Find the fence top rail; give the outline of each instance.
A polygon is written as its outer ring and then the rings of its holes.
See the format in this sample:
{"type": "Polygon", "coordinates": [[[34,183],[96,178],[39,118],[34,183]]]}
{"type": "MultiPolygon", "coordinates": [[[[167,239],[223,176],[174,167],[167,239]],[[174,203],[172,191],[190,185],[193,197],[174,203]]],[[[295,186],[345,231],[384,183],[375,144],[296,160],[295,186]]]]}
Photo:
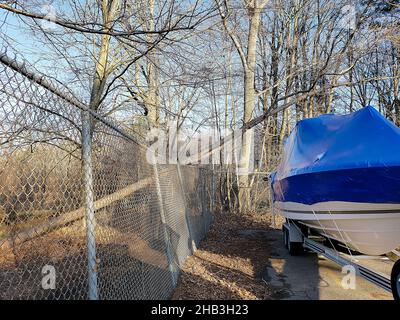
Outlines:
{"type": "Polygon", "coordinates": [[[48,77],[35,70],[24,58],[22,63],[17,61],[17,56],[15,55],[13,59],[7,54],[7,50],[0,53],[0,62],[4,65],[37,84],[68,103],[84,112],[89,112],[91,116],[116,132],[126,139],[136,144],[140,147],[147,149],[147,146],[139,141],[131,134],[120,128],[110,120],[101,115],[97,112],[91,109],[84,103],[80,101],[70,92],[64,88],[61,89],[60,86],[56,86],[48,77]]]}

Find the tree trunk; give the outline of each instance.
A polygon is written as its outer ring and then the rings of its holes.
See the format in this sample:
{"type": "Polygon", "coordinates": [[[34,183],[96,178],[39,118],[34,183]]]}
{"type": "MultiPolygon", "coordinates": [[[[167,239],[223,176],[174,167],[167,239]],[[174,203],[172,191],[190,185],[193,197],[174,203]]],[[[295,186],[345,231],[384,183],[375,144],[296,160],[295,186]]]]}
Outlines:
{"type": "MultiPolygon", "coordinates": [[[[150,127],[157,127],[159,124],[159,109],[158,86],[158,61],[156,49],[152,49],[148,54],[147,71],[147,77],[148,89],[146,93],[145,105],[146,105],[148,112],[148,118],[150,127]]],[[[155,29],[154,13],[155,7],[155,0],[149,0],[148,9],[149,7],[149,14],[147,24],[147,31],[154,31],[155,29]]],[[[154,35],[148,35],[147,40],[150,47],[152,44],[154,35]]]]}
{"type": "MultiPolygon", "coordinates": [[[[90,109],[97,111],[100,105],[101,101],[108,75],[107,69],[107,65],[109,53],[110,35],[106,34],[102,34],[101,41],[98,58],[95,65],[95,73],[93,79],[93,81],[90,98],[90,109]]],[[[106,32],[112,27],[113,19],[115,18],[117,11],[119,7],[119,0],[104,0],[102,3],[102,7],[103,25],[106,32]]]]}
{"type": "MultiPolygon", "coordinates": [[[[252,120],[254,114],[255,100],[256,94],[254,85],[255,79],[256,57],[256,53],[257,39],[260,22],[260,16],[261,8],[257,7],[257,2],[256,0],[253,8],[249,8],[249,24],[250,24],[247,47],[247,64],[245,68],[244,83],[244,107],[243,122],[246,123],[252,120]]],[[[247,212],[250,207],[250,191],[249,176],[252,147],[252,132],[249,130],[242,134],[242,143],[241,148],[239,168],[242,172],[239,178],[239,209],[241,213],[247,212]]]]}

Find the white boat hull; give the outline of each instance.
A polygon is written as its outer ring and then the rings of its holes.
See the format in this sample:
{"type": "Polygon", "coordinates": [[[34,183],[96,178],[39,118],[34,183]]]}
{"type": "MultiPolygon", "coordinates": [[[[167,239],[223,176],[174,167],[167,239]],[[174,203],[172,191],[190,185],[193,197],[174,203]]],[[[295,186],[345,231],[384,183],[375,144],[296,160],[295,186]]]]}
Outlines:
{"type": "Polygon", "coordinates": [[[379,255],[387,253],[395,249],[400,246],[400,204],[376,204],[362,203],[340,202],[332,201],[308,205],[291,202],[275,202],[274,207],[275,212],[280,214],[289,219],[296,220],[323,235],[329,238],[334,239],[359,252],[370,255],[379,255]]]}

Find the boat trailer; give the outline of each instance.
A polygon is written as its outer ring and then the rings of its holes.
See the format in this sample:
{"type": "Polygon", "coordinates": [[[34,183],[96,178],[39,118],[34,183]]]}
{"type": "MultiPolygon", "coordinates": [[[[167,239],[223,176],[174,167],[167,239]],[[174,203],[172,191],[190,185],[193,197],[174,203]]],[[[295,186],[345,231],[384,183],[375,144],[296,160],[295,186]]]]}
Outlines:
{"type": "Polygon", "coordinates": [[[305,226],[297,222],[287,219],[282,227],[284,244],[290,255],[298,255],[305,250],[312,251],[337,264],[342,267],[348,265],[353,266],[357,275],[382,288],[387,291],[392,293],[395,300],[400,300],[400,259],[396,262],[392,261],[387,257],[383,256],[352,255],[350,251],[349,254],[336,250],[324,244],[326,237],[316,234],[309,234],[309,229],[305,226]],[[362,263],[368,260],[376,260],[386,264],[390,264],[391,272],[390,276],[382,272],[376,270],[362,263]]]}

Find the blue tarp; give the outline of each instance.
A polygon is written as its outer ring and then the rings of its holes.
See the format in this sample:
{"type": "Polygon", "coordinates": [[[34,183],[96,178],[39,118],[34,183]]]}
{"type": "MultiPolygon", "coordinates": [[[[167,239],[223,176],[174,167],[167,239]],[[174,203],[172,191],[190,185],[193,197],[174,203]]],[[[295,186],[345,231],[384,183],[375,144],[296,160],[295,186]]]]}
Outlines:
{"type": "Polygon", "coordinates": [[[400,166],[400,129],[380,114],[375,108],[369,106],[348,115],[340,115],[328,114],[298,122],[285,144],[283,159],[278,169],[276,178],[281,179],[295,175],[307,173],[335,170],[373,167],[400,166]]]}
{"type": "Polygon", "coordinates": [[[275,201],[287,201],[310,204],[328,201],[343,201],[377,203],[400,203],[400,129],[386,119],[376,110],[372,107],[367,107],[348,115],[325,115],[315,118],[302,120],[295,127],[285,144],[283,158],[276,173],[271,176],[272,180],[273,193],[275,201]]]}

